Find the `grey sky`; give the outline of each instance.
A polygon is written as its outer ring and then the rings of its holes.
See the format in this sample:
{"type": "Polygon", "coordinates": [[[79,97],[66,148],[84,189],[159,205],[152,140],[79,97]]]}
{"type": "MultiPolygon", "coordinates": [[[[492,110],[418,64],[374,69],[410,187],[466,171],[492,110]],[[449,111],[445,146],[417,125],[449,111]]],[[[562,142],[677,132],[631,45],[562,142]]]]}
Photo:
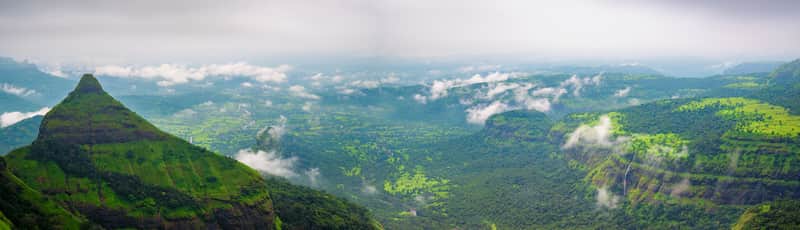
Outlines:
{"type": "Polygon", "coordinates": [[[390,0],[318,1],[303,0],[229,1],[124,1],[102,0],[60,1],[0,0],[0,56],[65,62],[110,63],[214,62],[235,61],[264,56],[297,55],[320,55],[434,57],[469,55],[516,55],[545,58],[642,58],[687,56],[721,59],[786,59],[800,57],[800,5],[800,1],[695,1],[685,0],[667,1],[607,0],[585,1],[482,1],[463,0],[425,1],[390,0]]]}

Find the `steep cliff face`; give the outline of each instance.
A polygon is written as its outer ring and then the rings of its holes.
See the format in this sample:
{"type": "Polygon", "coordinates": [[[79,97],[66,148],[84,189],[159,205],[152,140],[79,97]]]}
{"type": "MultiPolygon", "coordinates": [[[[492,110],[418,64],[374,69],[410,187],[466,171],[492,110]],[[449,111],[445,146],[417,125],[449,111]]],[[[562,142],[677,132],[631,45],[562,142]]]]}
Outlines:
{"type": "Polygon", "coordinates": [[[271,199],[263,179],[259,173],[233,160],[194,146],[159,130],[106,93],[94,77],[86,74],[72,93],[43,118],[38,137],[31,145],[12,152],[7,157],[11,171],[32,188],[89,220],[106,228],[176,228],[273,229],[274,214],[271,199]]]}

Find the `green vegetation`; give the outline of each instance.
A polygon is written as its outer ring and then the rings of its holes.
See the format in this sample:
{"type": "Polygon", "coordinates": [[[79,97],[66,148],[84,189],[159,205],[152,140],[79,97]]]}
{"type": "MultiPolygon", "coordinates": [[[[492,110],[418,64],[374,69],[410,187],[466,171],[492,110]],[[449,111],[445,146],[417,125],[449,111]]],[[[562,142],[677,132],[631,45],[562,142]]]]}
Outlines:
{"type": "MultiPolygon", "coordinates": [[[[550,112],[511,111],[491,116],[482,128],[465,122],[466,101],[492,85],[478,84],[450,89],[449,96],[420,105],[409,96],[428,91],[421,85],[362,89],[346,96],[336,92],[316,92],[322,99],[313,101],[311,110],[301,108],[308,100],[265,91],[241,93],[231,89],[207,94],[125,96],[121,100],[134,102],[161,129],[208,149],[230,155],[250,147],[278,151],[282,157],[297,157],[294,169],[299,175],[288,180],[332,193],[343,199],[271,177],[262,182],[258,173],[151,127],[134,113],[105,116],[124,107],[91,88],[83,91],[94,96],[68,96],[71,109],[84,109],[92,113],[66,113],[62,106],[42,122],[46,128],[35,145],[17,150],[7,158],[15,174],[31,187],[57,202],[91,204],[93,208],[69,207],[81,213],[126,211],[121,215],[154,222],[162,220],[181,226],[215,221],[205,217],[222,210],[243,210],[241,205],[271,200],[274,212],[274,226],[283,229],[379,228],[396,229],[482,229],[645,228],[666,229],[685,228],[718,229],[732,226],[747,208],[781,198],[800,200],[800,149],[797,98],[798,86],[794,68],[784,67],[774,73],[743,73],[692,79],[678,79],[656,75],[605,73],[600,86],[584,87],[578,96],[570,92],[553,102],[550,112]],[[582,126],[589,128],[583,141],[610,138],[568,149],[564,144],[569,135],[582,126]],[[312,183],[301,170],[318,168],[320,179],[312,183]],[[278,138],[263,134],[272,126],[286,132],[278,138]],[[596,131],[603,115],[610,119],[610,129],[596,131]],[[101,100],[101,108],[92,110],[84,100],[101,100]],[[124,125],[101,125],[111,120],[122,120],[124,125]],[[132,133],[137,138],[119,138],[132,133]],[[91,135],[63,135],[75,132],[91,135]],[[630,87],[624,95],[615,94],[630,87]]],[[[555,86],[572,76],[568,74],[541,74],[511,79],[503,83],[535,84],[539,86],[555,86]]],[[[513,93],[501,93],[497,98],[512,99],[513,93]]]]}
{"type": "Polygon", "coordinates": [[[43,196],[37,191],[32,189],[10,172],[4,159],[0,157],[0,229],[22,228],[33,229],[50,229],[54,228],[67,229],[78,229],[82,227],[88,227],[86,221],[78,217],[67,211],[51,200],[43,196]]]}
{"type": "Polygon", "coordinates": [[[762,136],[779,137],[795,137],[800,135],[800,116],[790,115],[787,109],[758,101],[758,100],[737,97],[735,98],[708,98],[696,102],[692,102],[677,108],[677,111],[694,111],[710,107],[718,109],[717,115],[738,122],[736,127],[737,135],[742,135],[753,134],[762,136]]]}
{"type": "Polygon", "coordinates": [[[373,220],[367,209],[349,202],[345,200],[323,192],[301,186],[293,185],[284,179],[274,178],[268,178],[266,181],[267,187],[273,198],[275,210],[281,221],[281,228],[286,229],[384,229],[379,223],[373,220]]]}
{"type": "Polygon", "coordinates": [[[235,161],[193,146],[158,130],[106,94],[92,76],[85,76],[74,92],[45,116],[39,137],[31,146],[12,152],[8,157],[11,170],[33,188],[73,210],[77,210],[91,221],[107,228],[138,227],[147,228],[167,223],[190,226],[218,225],[223,226],[272,225],[272,204],[263,180],[256,172],[235,161]],[[227,216],[232,217],[221,219],[214,216],[227,216]]]}
{"type": "Polygon", "coordinates": [[[800,228],[800,201],[796,200],[780,200],[778,201],[770,202],[754,206],[750,208],[743,214],[741,216],[732,228],[736,230],[745,229],[796,229],[800,228]]]}

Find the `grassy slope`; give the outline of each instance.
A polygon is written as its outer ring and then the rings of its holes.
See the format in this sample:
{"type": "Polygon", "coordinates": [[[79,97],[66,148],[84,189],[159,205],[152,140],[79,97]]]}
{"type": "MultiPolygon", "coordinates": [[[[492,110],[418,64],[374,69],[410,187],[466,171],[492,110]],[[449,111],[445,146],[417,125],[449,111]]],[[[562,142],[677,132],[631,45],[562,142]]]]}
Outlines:
{"type": "Polygon", "coordinates": [[[60,202],[80,211],[92,220],[108,227],[150,227],[167,225],[186,226],[218,225],[225,226],[263,226],[271,224],[272,210],[270,198],[262,179],[257,172],[233,160],[202,149],[160,131],[127,109],[104,92],[94,78],[85,77],[74,92],[47,114],[40,130],[39,137],[30,148],[22,148],[8,155],[11,170],[33,188],[60,202]]]}
{"type": "Polygon", "coordinates": [[[0,229],[8,229],[12,227],[18,228],[45,229],[51,228],[74,229],[80,228],[86,221],[70,213],[54,202],[43,196],[37,191],[29,187],[7,169],[5,159],[0,158],[0,191],[0,223],[0,229]]]}

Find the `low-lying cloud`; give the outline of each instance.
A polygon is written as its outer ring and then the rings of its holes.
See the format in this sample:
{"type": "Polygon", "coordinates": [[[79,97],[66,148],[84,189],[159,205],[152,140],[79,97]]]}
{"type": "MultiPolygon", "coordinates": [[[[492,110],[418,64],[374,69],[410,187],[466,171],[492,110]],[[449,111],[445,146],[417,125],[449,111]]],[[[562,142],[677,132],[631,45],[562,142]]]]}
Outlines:
{"type": "Polygon", "coordinates": [[[192,81],[198,81],[203,80],[210,76],[219,76],[228,77],[239,76],[248,77],[255,81],[262,83],[269,82],[279,83],[285,82],[287,78],[286,73],[292,68],[287,65],[282,65],[275,68],[264,67],[251,65],[243,62],[238,63],[205,65],[196,68],[188,67],[184,65],[166,64],[155,66],[148,66],[138,67],[109,65],[96,67],[94,70],[94,75],[128,78],[139,78],[157,80],[158,86],[169,86],[186,83],[192,81]]]}
{"type": "Polygon", "coordinates": [[[590,146],[611,147],[616,144],[623,142],[627,139],[623,137],[616,138],[612,138],[612,124],[611,120],[606,114],[600,117],[598,124],[594,126],[584,125],[579,126],[575,131],[570,134],[568,139],[562,147],[564,149],[568,149],[583,145],[584,146],[590,146]]]}
{"type": "Polygon", "coordinates": [[[567,93],[567,90],[563,88],[544,87],[546,88],[542,88],[534,90],[532,94],[534,96],[550,96],[554,99],[552,100],[557,102],[563,94],[567,93]]]}
{"type": "Polygon", "coordinates": [[[290,87],[289,86],[289,91],[293,96],[306,99],[317,100],[321,98],[318,95],[308,92],[304,86],[298,85],[294,85],[290,87]]]}
{"type": "Polygon", "coordinates": [[[615,92],[614,96],[617,97],[627,97],[631,90],[631,87],[627,86],[626,87],[615,92]]]}
{"type": "Polygon", "coordinates": [[[255,151],[248,149],[241,149],[235,156],[236,160],[260,172],[272,175],[288,178],[299,176],[294,170],[295,165],[298,160],[298,157],[282,158],[280,155],[273,151],[260,151],[262,150],[255,151]]]}
{"type": "Polygon", "coordinates": [[[572,91],[574,96],[580,96],[582,89],[586,86],[594,85],[595,86],[600,85],[602,78],[602,74],[598,74],[597,76],[581,78],[576,75],[573,75],[568,79],[562,82],[561,85],[562,88],[572,87],[573,91],[572,91]]]}
{"type": "Polygon", "coordinates": [[[620,198],[616,195],[611,192],[607,187],[602,187],[597,189],[596,202],[597,207],[613,209],[617,207],[620,198]]]}
{"type": "Polygon", "coordinates": [[[0,91],[21,97],[25,97],[37,94],[35,90],[22,87],[15,86],[11,84],[5,83],[3,83],[0,87],[0,91]]]}
{"type": "Polygon", "coordinates": [[[305,174],[307,178],[309,182],[309,184],[313,187],[319,187],[320,180],[321,176],[321,173],[319,168],[310,168],[304,172],[304,176],[305,174]]]}
{"type": "Polygon", "coordinates": [[[31,112],[17,112],[19,111],[11,112],[7,112],[0,115],[0,128],[4,128],[12,125],[26,119],[36,116],[40,115],[44,115],[51,110],[49,107],[44,107],[37,111],[31,112]]]}
{"type": "Polygon", "coordinates": [[[483,125],[488,118],[493,115],[496,114],[512,110],[512,107],[502,102],[498,101],[495,101],[488,105],[481,105],[467,109],[467,122],[474,124],[483,125]]]}
{"type": "Polygon", "coordinates": [[[482,83],[487,83],[504,81],[517,76],[517,73],[505,73],[495,72],[482,77],[479,73],[474,75],[470,78],[466,79],[440,80],[435,80],[429,88],[429,96],[419,95],[419,97],[425,97],[424,99],[416,100],[419,102],[424,102],[436,100],[440,98],[446,97],[448,94],[448,90],[457,87],[465,86],[473,84],[482,83]]]}

